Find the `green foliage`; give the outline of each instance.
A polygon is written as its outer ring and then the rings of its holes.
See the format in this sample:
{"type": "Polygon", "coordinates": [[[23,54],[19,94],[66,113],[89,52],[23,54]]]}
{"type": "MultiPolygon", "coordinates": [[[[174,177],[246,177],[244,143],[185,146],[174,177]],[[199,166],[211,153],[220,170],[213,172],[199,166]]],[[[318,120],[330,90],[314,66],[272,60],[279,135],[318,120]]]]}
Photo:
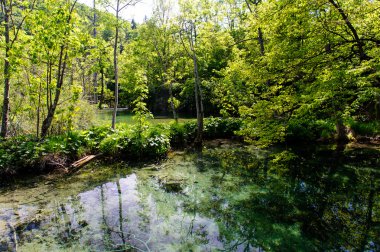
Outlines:
{"type": "Polygon", "coordinates": [[[184,125],[186,124],[178,123],[175,122],[170,125],[170,144],[172,147],[179,148],[185,146],[186,144],[187,137],[185,136],[186,132],[184,125]]]}
{"type": "Polygon", "coordinates": [[[123,145],[129,140],[129,138],[123,134],[120,134],[119,132],[106,136],[99,144],[99,151],[104,154],[111,157],[116,157],[119,155],[123,145]]]}
{"type": "MultiPolygon", "coordinates": [[[[119,19],[120,106],[133,108],[140,128],[140,135],[146,128],[150,113],[170,114],[172,100],[178,113],[194,116],[195,106],[194,95],[193,62],[189,55],[191,41],[197,59],[205,115],[231,116],[243,119],[238,131],[247,141],[264,146],[289,140],[312,140],[332,137],[332,123],[341,120],[371,122],[380,119],[379,58],[379,20],[375,17],[379,12],[379,1],[334,0],[309,2],[305,0],[293,1],[284,0],[274,1],[181,1],[176,12],[169,1],[157,1],[153,16],[138,26],[119,19]],[[185,23],[193,24],[196,40],[185,40],[187,29],[185,23]]],[[[77,3],[72,14],[70,2],[59,0],[37,1],[34,9],[29,5],[13,5],[12,14],[15,23],[26,14],[25,23],[10,32],[11,37],[15,37],[15,31],[20,28],[17,39],[12,45],[8,59],[11,63],[12,85],[10,100],[9,135],[36,134],[57,95],[59,99],[49,133],[62,135],[70,131],[87,129],[93,125],[95,102],[101,107],[113,107],[114,71],[112,67],[112,47],[116,18],[113,14],[96,10],[96,35],[93,36],[93,9],[84,5],[77,3]],[[62,87],[58,87],[60,74],[64,70],[62,87]]],[[[187,142],[186,138],[191,139],[192,126],[172,126],[178,142],[187,142]]],[[[227,125],[212,125],[215,121],[209,127],[205,124],[206,137],[222,137],[230,134],[234,129],[217,136],[227,125]]],[[[379,134],[370,126],[359,126],[353,124],[352,128],[364,134],[379,134]]]]}
{"type": "Polygon", "coordinates": [[[133,108],[134,116],[134,121],[135,119],[137,123],[135,129],[135,130],[137,134],[137,138],[141,138],[144,131],[148,128],[149,124],[148,119],[153,118],[153,116],[150,112],[145,101],[148,97],[149,90],[146,84],[146,81],[142,72],[143,71],[139,71],[134,74],[138,77],[135,84],[134,92],[137,98],[133,101],[134,110],[133,108]]]}
{"type": "Polygon", "coordinates": [[[46,139],[42,143],[31,136],[25,136],[13,138],[5,142],[1,143],[0,150],[0,174],[6,174],[21,173],[26,171],[30,171],[33,173],[37,173],[55,166],[56,165],[60,168],[68,164],[67,162],[73,161],[86,153],[87,149],[87,143],[83,135],[79,132],[70,132],[64,135],[56,136],[46,139]],[[55,160],[49,160],[51,159],[57,159],[55,160]]]}
{"type": "Polygon", "coordinates": [[[206,139],[225,138],[230,138],[235,135],[236,135],[236,132],[240,130],[241,126],[241,120],[237,118],[221,118],[209,117],[211,118],[206,118],[204,122],[204,136],[206,139]]]}
{"type": "Polygon", "coordinates": [[[76,131],[72,131],[62,135],[54,136],[44,140],[44,141],[36,144],[39,145],[39,151],[44,152],[41,154],[55,154],[67,156],[70,160],[74,160],[80,157],[87,152],[87,140],[84,134],[80,132],[76,131]]]}
{"type": "MultiPolygon", "coordinates": [[[[120,105],[132,108],[137,122],[136,126],[111,131],[107,128],[92,128],[96,104],[113,107],[112,40],[116,17],[109,13],[97,11],[97,35],[92,36],[92,9],[83,5],[71,6],[69,2],[61,0],[37,1],[35,9],[14,5],[12,16],[16,21],[25,14],[28,14],[7,60],[11,61],[12,83],[10,98],[9,136],[26,134],[41,135],[41,126],[48,116],[53,119],[48,131],[52,136],[40,142],[30,139],[13,138],[1,148],[2,167],[39,163],[44,155],[64,155],[68,161],[81,156],[88,152],[105,154],[126,159],[156,158],[165,155],[169,148],[167,140],[172,147],[188,146],[194,141],[197,126],[195,121],[170,125],[169,129],[149,126],[152,112],[170,112],[168,100],[174,100],[174,106],[179,112],[194,113],[194,95],[193,62],[188,53],[193,50],[198,64],[205,114],[230,116],[235,118],[209,118],[204,121],[204,139],[228,138],[238,134],[249,142],[264,146],[285,141],[313,141],[319,139],[331,140],[335,132],[335,123],[343,121],[355,134],[371,136],[379,135],[380,102],[379,25],[379,1],[305,1],[244,1],[232,3],[228,1],[180,1],[178,15],[171,16],[172,10],[167,1],[158,1],[155,12],[151,19],[139,25],[120,20],[118,52],[120,61],[120,105]],[[189,40],[183,39],[188,31],[185,24],[190,24],[194,28],[189,40]]],[[[15,36],[15,30],[11,28],[11,37],[15,36]]]]}
{"type": "Polygon", "coordinates": [[[39,148],[36,146],[35,141],[32,136],[23,136],[17,137],[12,139],[12,141],[2,142],[0,148],[0,173],[11,173],[9,174],[16,173],[20,169],[24,167],[30,166],[34,166],[41,152],[39,148]]]}
{"type": "Polygon", "coordinates": [[[284,150],[284,151],[277,153],[271,155],[271,159],[269,163],[269,171],[273,174],[279,175],[280,176],[289,175],[289,167],[293,167],[294,166],[300,161],[298,156],[290,150],[284,150]]]}
{"type": "Polygon", "coordinates": [[[235,40],[236,44],[232,51],[233,55],[227,66],[219,71],[221,78],[215,78],[215,100],[224,115],[235,115],[243,118],[243,126],[240,134],[249,141],[263,146],[288,140],[315,140],[321,137],[330,138],[333,133],[333,123],[342,119],[363,117],[372,122],[379,118],[379,57],[373,52],[378,52],[379,33],[377,28],[378,22],[371,13],[378,12],[378,3],[371,1],[313,1],[285,1],[246,1],[247,16],[239,16],[234,20],[245,25],[231,28],[239,31],[239,40],[235,40]],[[259,41],[250,39],[259,37],[259,41]],[[342,12],[348,18],[342,17],[342,12]]]}
{"type": "Polygon", "coordinates": [[[80,157],[88,151],[86,151],[87,143],[86,138],[81,132],[75,131],[70,131],[65,135],[64,144],[65,142],[64,153],[69,156],[70,156],[72,160],[80,157]]]}
{"type": "Polygon", "coordinates": [[[173,147],[177,148],[181,148],[186,146],[192,143],[192,142],[195,138],[196,137],[197,125],[195,121],[187,121],[189,122],[181,123],[177,123],[175,122],[170,125],[170,145],[173,147]]]}
{"type": "MultiPolygon", "coordinates": [[[[242,125],[242,121],[237,118],[223,118],[211,117],[209,118],[205,118],[204,123],[204,130],[203,134],[205,139],[228,138],[235,136],[240,129],[242,125]]],[[[197,121],[189,121],[184,123],[174,123],[170,125],[170,143],[172,147],[183,147],[192,144],[196,136],[197,128],[197,121]]]]}
{"type": "Polygon", "coordinates": [[[136,161],[156,159],[164,157],[170,148],[170,144],[168,135],[168,130],[158,125],[157,126],[153,126],[147,129],[143,132],[140,131],[139,127],[134,127],[120,130],[106,137],[100,142],[99,149],[100,152],[114,158],[123,159],[129,161],[136,161]]]}
{"type": "Polygon", "coordinates": [[[348,123],[349,128],[352,130],[355,135],[368,136],[375,136],[380,134],[380,123],[379,121],[363,122],[351,120],[348,123]]]}
{"type": "MultiPolygon", "coordinates": [[[[71,163],[87,154],[97,154],[102,153],[104,158],[109,158],[130,161],[144,161],[161,159],[165,157],[171,147],[176,148],[183,148],[192,144],[196,136],[196,121],[189,121],[182,123],[174,123],[170,125],[147,125],[142,130],[139,124],[118,128],[114,131],[108,127],[92,127],[91,129],[83,131],[71,131],[65,134],[53,136],[41,141],[39,141],[32,136],[27,135],[13,138],[0,144],[0,174],[11,174],[15,173],[19,174],[29,170],[35,173],[38,173],[47,169],[52,169],[66,167],[71,163]]],[[[209,139],[220,138],[232,138],[241,126],[241,120],[232,118],[206,118],[205,123],[205,137],[209,139]]]]}
{"type": "Polygon", "coordinates": [[[291,120],[288,125],[286,133],[286,141],[303,141],[305,142],[317,140],[322,138],[326,140],[329,139],[333,139],[336,130],[334,123],[323,120],[307,119],[302,118],[298,120],[291,120]]]}
{"type": "Polygon", "coordinates": [[[61,135],[58,136],[55,136],[44,140],[43,144],[40,144],[39,147],[39,151],[41,151],[41,155],[45,155],[49,153],[54,154],[58,154],[64,151],[65,147],[65,142],[64,144],[65,136],[61,135]]]}
{"type": "Polygon", "coordinates": [[[97,127],[93,127],[88,130],[83,132],[83,134],[85,137],[85,141],[86,141],[89,148],[92,152],[98,152],[101,141],[110,135],[114,133],[109,127],[105,126],[101,126],[97,127]]]}
{"type": "Polygon", "coordinates": [[[135,158],[139,160],[155,159],[164,157],[170,148],[170,142],[169,137],[165,129],[160,128],[158,125],[149,129],[145,134],[141,135],[138,134],[138,131],[134,131],[134,133],[131,139],[127,144],[123,153],[128,159],[135,158]]]}

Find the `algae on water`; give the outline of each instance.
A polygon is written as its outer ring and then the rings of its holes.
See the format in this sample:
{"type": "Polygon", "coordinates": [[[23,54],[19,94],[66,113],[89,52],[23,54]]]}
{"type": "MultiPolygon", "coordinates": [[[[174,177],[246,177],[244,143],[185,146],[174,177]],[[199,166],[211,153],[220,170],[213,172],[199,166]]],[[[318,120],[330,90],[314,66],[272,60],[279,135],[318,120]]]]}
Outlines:
{"type": "Polygon", "coordinates": [[[377,222],[379,210],[378,190],[373,191],[379,184],[379,173],[375,172],[378,162],[371,159],[374,153],[355,149],[346,151],[347,155],[336,157],[331,149],[308,152],[304,149],[298,150],[259,150],[242,146],[225,146],[205,150],[201,153],[172,153],[168,159],[160,163],[143,167],[131,167],[125,164],[110,165],[95,163],[76,174],[47,181],[43,179],[5,189],[0,194],[0,250],[11,251],[17,246],[18,251],[164,251],[208,251],[225,250],[229,251],[276,250],[282,249],[302,251],[335,249],[336,244],[349,250],[362,246],[369,249],[379,247],[379,230],[367,225],[368,211],[372,211],[372,223],[377,222]],[[360,166],[359,159],[371,160],[364,169],[360,166]]]}

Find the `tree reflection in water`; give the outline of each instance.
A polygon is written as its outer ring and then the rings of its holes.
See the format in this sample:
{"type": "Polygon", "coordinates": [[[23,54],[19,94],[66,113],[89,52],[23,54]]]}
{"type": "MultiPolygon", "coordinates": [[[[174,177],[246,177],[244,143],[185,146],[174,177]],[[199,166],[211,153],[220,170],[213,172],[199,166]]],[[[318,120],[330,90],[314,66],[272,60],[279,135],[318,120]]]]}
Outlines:
{"type": "MultiPolygon", "coordinates": [[[[178,153],[163,163],[137,169],[131,174],[104,178],[103,183],[92,174],[98,186],[88,183],[88,189],[78,188],[78,178],[71,178],[65,181],[65,188],[80,190],[68,198],[53,190],[47,194],[46,200],[35,205],[19,201],[19,207],[9,209],[4,205],[0,211],[0,219],[8,223],[14,223],[16,213],[23,216],[24,222],[19,220],[16,229],[20,251],[32,251],[43,246],[52,250],[69,249],[99,251],[186,251],[194,250],[257,251],[317,251],[324,250],[375,251],[380,249],[379,207],[379,151],[368,149],[351,149],[341,150],[324,147],[308,148],[278,148],[270,150],[259,150],[249,147],[206,149],[201,153],[178,153]],[[35,216],[35,208],[42,213],[33,227],[28,216],[35,216]],[[63,200],[54,201],[58,196],[63,200]]],[[[12,229],[0,230],[6,237],[12,237],[12,229]]],[[[12,239],[7,239],[7,243],[12,243],[12,239]]]]}

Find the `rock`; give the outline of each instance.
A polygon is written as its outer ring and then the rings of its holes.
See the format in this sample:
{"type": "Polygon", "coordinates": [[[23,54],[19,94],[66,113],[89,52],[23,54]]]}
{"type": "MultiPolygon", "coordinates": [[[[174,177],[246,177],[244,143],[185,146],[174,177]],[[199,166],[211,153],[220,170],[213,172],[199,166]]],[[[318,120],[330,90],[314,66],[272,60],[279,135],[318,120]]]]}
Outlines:
{"type": "Polygon", "coordinates": [[[166,192],[179,193],[183,191],[182,184],[183,184],[185,179],[181,177],[176,177],[162,174],[161,176],[157,177],[159,183],[161,188],[163,188],[166,192]]]}
{"type": "Polygon", "coordinates": [[[182,192],[183,188],[182,187],[182,183],[178,181],[168,181],[170,182],[162,183],[161,185],[167,193],[168,192],[178,193],[182,192]]]}

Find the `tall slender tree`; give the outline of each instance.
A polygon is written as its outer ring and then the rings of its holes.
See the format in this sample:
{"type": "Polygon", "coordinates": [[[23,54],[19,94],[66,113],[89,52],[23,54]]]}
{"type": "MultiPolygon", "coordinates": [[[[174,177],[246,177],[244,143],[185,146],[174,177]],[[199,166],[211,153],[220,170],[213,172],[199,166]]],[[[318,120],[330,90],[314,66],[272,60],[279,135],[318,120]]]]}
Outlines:
{"type": "Polygon", "coordinates": [[[115,129],[117,112],[119,100],[119,81],[118,60],[118,56],[119,52],[118,47],[119,39],[120,21],[121,17],[120,16],[121,12],[129,6],[133,6],[140,2],[142,0],[128,0],[126,1],[122,0],[118,0],[112,1],[106,0],[105,3],[106,8],[111,8],[114,12],[116,17],[115,32],[114,42],[113,49],[113,53],[114,75],[114,89],[115,87],[114,96],[115,96],[113,113],[112,118],[112,129],[115,129]]]}
{"type": "Polygon", "coordinates": [[[191,20],[183,20],[182,24],[182,28],[180,34],[181,41],[184,48],[187,52],[188,56],[192,59],[193,64],[194,82],[194,92],[196,109],[197,117],[197,135],[194,143],[196,147],[201,147],[203,143],[203,127],[204,113],[202,93],[199,72],[198,59],[196,50],[197,44],[197,34],[196,25],[195,21],[191,20]],[[187,43],[183,40],[186,39],[187,43]]]}
{"type": "Polygon", "coordinates": [[[58,55],[57,62],[49,62],[52,63],[48,65],[50,79],[52,74],[52,64],[57,64],[58,66],[56,74],[56,85],[54,95],[53,99],[52,91],[48,86],[49,93],[46,98],[50,97],[49,102],[47,102],[47,115],[42,123],[41,130],[41,138],[45,138],[49,131],[51,125],[59,102],[61,93],[63,87],[65,74],[67,69],[69,50],[69,44],[70,42],[69,37],[72,30],[72,18],[74,10],[77,0],[74,0],[73,3],[59,7],[56,11],[56,18],[63,19],[63,22],[57,24],[57,29],[61,29],[59,39],[58,41],[54,41],[53,43],[58,43],[59,45],[58,55]]]}
{"type": "Polygon", "coordinates": [[[4,93],[2,111],[2,119],[0,135],[1,137],[6,138],[8,133],[8,125],[10,105],[10,92],[12,68],[11,63],[11,57],[13,56],[11,52],[14,46],[18,39],[21,30],[26,19],[34,8],[36,0],[30,2],[26,2],[9,0],[0,0],[1,10],[3,18],[4,32],[5,49],[4,68],[3,72],[4,76],[4,93]],[[18,16],[21,13],[22,16],[16,24],[15,18],[13,16],[17,13],[18,16]],[[20,7],[21,4],[26,11],[20,11],[21,10],[15,11],[15,7],[20,7]]]}
{"type": "MultiPolygon", "coordinates": [[[[93,96],[94,102],[96,105],[98,102],[98,91],[97,93],[98,85],[98,69],[95,69],[94,73],[93,74],[93,92],[94,98],[93,96]]],[[[96,6],[96,0],[93,0],[93,21],[92,19],[93,32],[92,34],[94,39],[96,39],[97,35],[97,28],[96,30],[97,22],[97,16],[96,11],[97,13],[96,6]]],[[[97,58],[96,60],[98,60],[97,58]]]]}
{"type": "Polygon", "coordinates": [[[173,114],[173,118],[178,122],[178,117],[175,99],[173,93],[173,83],[175,80],[176,69],[172,66],[175,62],[174,47],[175,47],[173,39],[173,30],[171,27],[170,21],[172,9],[172,5],[171,1],[160,0],[156,4],[156,8],[154,12],[154,16],[150,19],[149,25],[152,31],[149,36],[154,48],[154,50],[158,57],[161,68],[160,74],[160,78],[163,86],[168,86],[169,96],[169,103],[173,114]],[[173,73],[171,75],[170,71],[171,69],[173,73]]]}

